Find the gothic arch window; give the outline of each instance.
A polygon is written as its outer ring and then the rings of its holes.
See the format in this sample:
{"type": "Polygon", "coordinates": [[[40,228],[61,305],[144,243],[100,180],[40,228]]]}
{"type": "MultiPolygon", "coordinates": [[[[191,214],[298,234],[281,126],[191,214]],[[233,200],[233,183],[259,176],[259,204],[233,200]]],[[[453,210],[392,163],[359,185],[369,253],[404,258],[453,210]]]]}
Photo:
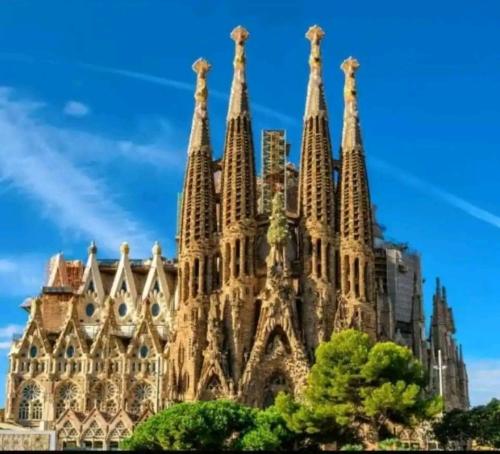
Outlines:
{"type": "Polygon", "coordinates": [[[360,262],[358,256],[354,261],[354,286],[355,296],[358,297],[360,296],[360,262]]]}
{"type": "Polygon", "coordinates": [[[350,263],[349,256],[345,254],[344,259],[344,282],[345,292],[348,293],[350,292],[350,263]]]}
{"type": "Polygon", "coordinates": [[[371,277],[369,273],[368,264],[369,263],[365,262],[364,267],[364,275],[365,295],[365,299],[369,300],[370,296],[370,281],[371,277]]]}
{"type": "Polygon", "coordinates": [[[239,239],[237,239],[234,246],[235,250],[235,256],[234,273],[234,277],[236,278],[240,276],[240,269],[241,247],[241,243],[239,239]]]}
{"type": "Polygon", "coordinates": [[[271,354],[280,347],[284,348],[287,353],[291,353],[291,350],[287,335],[280,326],[277,326],[269,336],[265,350],[266,354],[271,354]]]}
{"type": "Polygon", "coordinates": [[[211,400],[216,399],[220,397],[222,393],[222,388],[221,383],[219,379],[216,375],[212,375],[208,381],[202,394],[200,398],[202,400],[211,400]]]}
{"type": "Polygon", "coordinates": [[[189,287],[190,275],[189,264],[190,263],[186,262],[184,268],[184,278],[183,276],[184,281],[183,296],[183,300],[186,301],[188,299],[189,295],[189,287]]]}
{"type": "Polygon", "coordinates": [[[285,374],[280,371],[276,371],[268,379],[263,391],[263,407],[267,407],[273,405],[276,397],[278,393],[282,391],[288,393],[292,392],[290,387],[288,379],[285,374]]]}
{"type": "Polygon", "coordinates": [[[192,297],[196,297],[198,293],[199,286],[200,270],[200,262],[198,258],[195,258],[194,263],[193,270],[192,297]]]}
{"type": "Polygon", "coordinates": [[[18,414],[19,420],[40,420],[42,417],[42,413],[43,407],[41,401],[41,391],[39,387],[36,383],[31,382],[24,385],[21,391],[21,399],[19,403],[18,414]]]}

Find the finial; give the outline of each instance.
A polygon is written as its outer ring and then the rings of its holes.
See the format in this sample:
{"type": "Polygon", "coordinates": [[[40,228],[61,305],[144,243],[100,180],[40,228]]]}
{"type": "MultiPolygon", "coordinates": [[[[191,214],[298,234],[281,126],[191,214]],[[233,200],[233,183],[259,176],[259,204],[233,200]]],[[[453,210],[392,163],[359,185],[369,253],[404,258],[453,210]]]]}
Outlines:
{"type": "Polygon", "coordinates": [[[348,57],[341,65],[341,68],[344,72],[345,76],[344,97],[346,101],[351,101],[356,99],[356,90],[355,71],[360,67],[359,61],[352,57],[348,57]]]}
{"type": "Polygon", "coordinates": [[[249,36],[249,33],[244,27],[240,26],[236,26],[232,31],[230,35],[231,37],[237,44],[242,45],[247,40],[249,36]]]}
{"type": "Polygon", "coordinates": [[[160,256],[162,252],[162,251],[161,247],[158,241],[156,241],[153,246],[152,250],[153,256],[160,256]]]}
{"type": "Polygon", "coordinates": [[[95,243],[95,241],[91,241],[91,242],[88,249],[88,254],[91,255],[95,255],[97,252],[97,247],[95,243]]]}
{"type": "Polygon", "coordinates": [[[309,63],[311,70],[318,70],[321,68],[321,64],[320,41],[325,35],[324,31],[319,26],[315,25],[310,27],[306,33],[306,37],[311,43],[311,51],[309,61],[309,63]]]}
{"type": "Polygon", "coordinates": [[[193,64],[192,67],[193,71],[197,74],[197,79],[195,93],[194,97],[197,102],[202,102],[206,103],[208,94],[206,84],[206,80],[207,74],[211,67],[208,61],[202,58],[198,58],[193,64]]]}
{"type": "Polygon", "coordinates": [[[341,68],[344,72],[345,74],[350,76],[352,77],[356,71],[360,66],[360,65],[357,59],[356,59],[351,56],[344,60],[342,64],[341,63],[341,68]]]}
{"type": "Polygon", "coordinates": [[[246,40],[247,40],[249,36],[249,32],[245,28],[241,26],[237,26],[230,34],[231,38],[235,41],[235,50],[234,65],[235,69],[239,69],[240,70],[244,68],[245,62],[244,44],[246,40]]]}
{"type": "Polygon", "coordinates": [[[122,255],[128,255],[130,251],[130,250],[129,246],[127,242],[123,242],[120,247],[120,251],[122,255]]]}

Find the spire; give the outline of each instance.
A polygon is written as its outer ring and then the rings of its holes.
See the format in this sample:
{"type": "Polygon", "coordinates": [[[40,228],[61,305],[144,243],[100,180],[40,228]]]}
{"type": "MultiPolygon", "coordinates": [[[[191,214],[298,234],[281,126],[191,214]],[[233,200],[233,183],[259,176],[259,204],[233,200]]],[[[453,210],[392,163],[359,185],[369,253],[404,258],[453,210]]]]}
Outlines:
{"type": "Polygon", "coordinates": [[[256,215],[256,188],[254,154],[254,150],[251,124],[245,71],[246,63],[244,44],[249,35],[248,31],[239,25],[232,31],[231,36],[235,43],[234,72],[227,118],[227,124],[223,162],[221,191],[222,201],[222,230],[245,219],[254,219],[256,215]]]}
{"type": "Polygon", "coordinates": [[[235,54],[233,63],[234,69],[234,74],[231,89],[231,93],[227,119],[228,121],[240,115],[249,115],[249,107],[246,80],[246,58],[244,45],[249,36],[249,32],[241,26],[238,26],[229,34],[235,43],[235,54]]]}
{"type": "Polygon", "coordinates": [[[341,68],[344,72],[345,76],[344,95],[345,108],[344,113],[344,125],[342,141],[342,148],[362,147],[362,141],[360,129],[357,101],[357,94],[355,74],[360,65],[358,61],[351,56],[342,63],[341,68]]]}
{"type": "Polygon", "coordinates": [[[341,237],[349,238],[370,248],[373,246],[372,212],[364,153],[361,137],[357,104],[357,95],[355,73],[360,65],[356,59],[350,57],[342,63],[341,68],[345,74],[344,97],[345,103],[342,142],[341,204],[341,237]]]}
{"type": "Polygon", "coordinates": [[[205,146],[210,146],[207,109],[207,104],[208,92],[206,83],[207,81],[207,75],[211,67],[211,65],[205,60],[201,58],[195,61],[192,67],[197,76],[195,92],[194,96],[195,102],[195,107],[192,124],[190,139],[188,148],[188,152],[190,155],[193,151],[205,146]]]}
{"type": "Polygon", "coordinates": [[[212,171],[212,161],[207,108],[208,91],[207,86],[207,75],[211,65],[205,60],[200,58],[194,62],[192,67],[196,75],[195,104],[190,138],[188,150],[188,160],[184,186],[181,220],[180,249],[181,254],[195,243],[201,244],[211,240],[213,234],[216,230],[215,203],[215,195],[212,171]]]}
{"type": "Polygon", "coordinates": [[[350,57],[342,63],[341,68],[345,74],[344,97],[345,104],[341,150],[340,200],[340,244],[342,295],[348,301],[352,311],[356,312],[356,308],[361,302],[363,315],[358,317],[366,331],[372,334],[376,315],[374,309],[375,299],[373,278],[375,271],[373,244],[373,216],[363,147],[361,137],[357,104],[357,94],[355,76],[355,72],[359,67],[358,61],[350,57]]]}
{"type": "Polygon", "coordinates": [[[320,227],[333,228],[334,220],[334,211],[333,168],[330,136],[327,111],[321,74],[321,66],[320,43],[325,34],[319,26],[315,25],[309,28],[305,36],[311,42],[311,50],[309,60],[310,70],[304,119],[301,159],[299,198],[300,213],[310,225],[312,221],[320,227]]]}
{"type": "Polygon", "coordinates": [[[327,116],[327,111],[323,87],[322,74],[322,64],[320,47],[320,43],[325,34],[321,27],[314,25],[309,28],[305,36],[311,42],[311,50],[309,59],[310,73],[307,94],[306,107],[304,116],[304,120],[317,115],[327,116]]]}

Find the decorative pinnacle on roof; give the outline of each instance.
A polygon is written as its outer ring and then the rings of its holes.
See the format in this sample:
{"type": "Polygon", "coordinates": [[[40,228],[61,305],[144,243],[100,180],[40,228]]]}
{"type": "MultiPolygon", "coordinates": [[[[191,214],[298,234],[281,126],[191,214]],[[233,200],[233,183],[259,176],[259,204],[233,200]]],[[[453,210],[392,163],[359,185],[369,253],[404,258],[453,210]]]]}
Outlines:
{"type": "Polygon", "coordinates": [[[192,68],[197,76],[194,98],[195,98],[195,105],[190,138],[188,149],[188,154],[190,154],[204,146],[210,146],[208,126],[207,101],[208,97],[207,80],[207,75],[211,67],[208,61],[202,58],[199,58],[193,63],[192,68]]]}
{"type": "Polygon", "coordinates": [[[344,95],[345,101],[347,102],[356,100],[357,91],[356,90],[356,86],[355,73],[360,66],[359,61],[352,57],[350,57],[341,64],[341,68],[344,72],[345,76],[344,95]]]}
{"type": "Polygon", "coordinates": [[[211,66],[208,61],[202,58],[199,58],[193,63],[192,68],[197,75],[196,87],[194,96],[197,103],[206,103],[208,95],[208,92],[206,84],[206,78],[211,66]]]}
{"type": "Polygon", "coordinates": [[[234,68],[238,70],[244,69],[245,63],[245,59],[244,44],[246,40],[247,40],[249,36],[249,32],[245,28],[241,26],[237,26],[230,34],[231,38],[235,41],[235,49],[234,68]]]}
{"type": "Polygon", "coordinates": [[[158,241],[156,241],[153,246],[152,250],[153,256],[160,256],[162,252],[162,251],[161,247],[158,241]]]}
{"type": "Polygon", "coordinates": [[[319,115],[327,117],[327,110],[324,92],[321,71],[322,73],[322,63],[321,58],[320,43],[325,34],[321,27],[314,25],[309,28],[305,35],[311,44],[311,49],[309,59],[310,73],[307,91],[306,105],[305,109],[304,120],[311,117],[319,115]]]}
{"type": "Polygon", "coordinates": [[[321,70],[321,60],[320,43],[321,39],[325,36],[325,32],[318,25],[314,25],[309,28],[305,35],[307,39],[311,42],[311,51],[309,61],[310,66],[312,71],[317,71],[321,70]]]}
{"type": "Polygon", "coordinates": [[[127,242],[123,242],[120,247],[120,251],[122,255],[128,255],[130,251],[130,248],[127,242]]]}
{"type": "Polygon", "coordinates": [[[94,256],[97,252],[97,245],[96,247],[95,241],[92,241],[89,246],[88,250],[88,254],[91,255],[92,253],[94,256]]]}
{"type": "Polygon", "coordinates": [[[245,28],[238,26],[229,34],[235,43],[235,53],[233,65],[234,67],[234,71],[229,104],[227,121],[231,119],[248,112],[248,96],[247,92],[245,71],[246,65],[246,60],[244,44],[249,37],[249,33],[245,28]]]}

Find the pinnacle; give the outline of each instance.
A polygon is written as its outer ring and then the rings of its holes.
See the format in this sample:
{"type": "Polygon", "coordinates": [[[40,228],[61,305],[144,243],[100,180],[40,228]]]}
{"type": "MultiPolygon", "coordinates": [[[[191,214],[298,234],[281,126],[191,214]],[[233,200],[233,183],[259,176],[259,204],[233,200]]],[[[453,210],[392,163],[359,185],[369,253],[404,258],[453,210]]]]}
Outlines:
{"type": "Polygon", "coordinates": [[[356,59],[351,56],[345,60],[344,61],[341,65],[341,69],[343,70],[346,75],[353,75],[355,72],[360,66],[360,65],[357,59],[356,59]]]}
{"type": "Polygon", "coordinates": [[[202,58],[199,58],[193,63],[192,67],[193,71],[199,76],[197,77],[202,77],[211,69],[211,65],[210,64],[207,60],[202,58]]]}
{"type": "Polygon", "coordinates": [[[241,26],[236,26],[238,27],[234,28],[230,35],[231,38],[238,44],[243,45],[243,43],[247,40],[249,36],[249,32],[245,28],[241,26]]]}
{"type": "Polygon", "coordinates": [[[319,43],[321,40],[325,35],[325,33],[321,27],[317,25],[314,25],[310,27],[309,28],[305,35],[307,39],[311,41],[311,43],[319,43]]]}
{"type": "Polygon", "coordinates": [[[130,248],[127,242],[123,242],[120,247],[120,251],[122,255],[128,255],[130,251],[130,248]]]}

